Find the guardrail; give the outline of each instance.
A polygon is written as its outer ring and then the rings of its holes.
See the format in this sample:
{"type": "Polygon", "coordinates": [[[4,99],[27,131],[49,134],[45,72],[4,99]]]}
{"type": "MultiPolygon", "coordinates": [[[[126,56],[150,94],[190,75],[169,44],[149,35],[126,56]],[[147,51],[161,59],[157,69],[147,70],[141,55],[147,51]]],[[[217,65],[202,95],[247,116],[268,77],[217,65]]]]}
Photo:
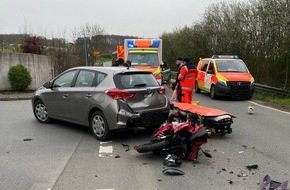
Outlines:
{"type": "MultiPolygon", "coordinates": [[[[270,86],[262,84],[256,83],[255,82],[255,87],[262,90],[270,91],[276,93],[282,94],[285,95],[290,96],[290,91],[288,91],[284,89],[270,86]]],[[[176,76],[177,74],[177,72],[175,71],[171,71],[172,75],[172,76],[176,76]]]]}
{"type": "Polygon", "coordinates": [[[255,87],[259,89],[270,91],[276,93],[282,94],[285,95],[290,96],[290,92],[284,89],[270,86],[262,84],[255,83],[255,87]]]}

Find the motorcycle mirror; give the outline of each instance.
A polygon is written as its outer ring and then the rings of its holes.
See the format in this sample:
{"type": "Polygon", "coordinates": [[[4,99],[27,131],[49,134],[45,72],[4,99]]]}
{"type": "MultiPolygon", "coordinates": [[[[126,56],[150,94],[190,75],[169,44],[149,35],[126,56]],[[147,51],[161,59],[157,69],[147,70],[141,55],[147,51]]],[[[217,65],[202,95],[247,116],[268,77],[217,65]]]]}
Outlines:
{"type": "Polygon", "coordinates": [[[164,169],[162,172],[165,174],[174,176],[177,175],[182,175],[186,174],[182,171],[175,168],[166,168],[168,169],[164,169]]]}

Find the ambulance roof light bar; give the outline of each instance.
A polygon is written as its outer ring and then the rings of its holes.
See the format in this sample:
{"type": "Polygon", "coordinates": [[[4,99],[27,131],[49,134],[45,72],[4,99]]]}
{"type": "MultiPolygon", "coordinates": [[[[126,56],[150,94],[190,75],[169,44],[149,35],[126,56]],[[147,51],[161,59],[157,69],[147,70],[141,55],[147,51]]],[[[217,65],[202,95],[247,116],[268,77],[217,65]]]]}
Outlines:
{"type": "Polygon", "coordinates": [[[238,55],[213,55],[212,58],[215,59],[221,58],[228,59],[239,59],[238,55]]]}

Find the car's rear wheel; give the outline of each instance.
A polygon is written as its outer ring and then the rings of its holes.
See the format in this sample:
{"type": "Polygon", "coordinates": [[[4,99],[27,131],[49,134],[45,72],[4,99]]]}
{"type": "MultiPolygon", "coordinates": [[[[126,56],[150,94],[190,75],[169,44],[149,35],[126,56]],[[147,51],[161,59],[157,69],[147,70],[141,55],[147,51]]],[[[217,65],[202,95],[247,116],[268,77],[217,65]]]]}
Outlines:
{"type": "Polygon", "coordinates": [[[195,91],[196,93],[200,93],[201,91],[201,90],[198,86],[198,82],[196,80],[195,85],[195,91]]]}
{"type": "Polygon", "coordinates": [[[212,85],[210,91],[210,95],[211,99],[216,99],[216,97],[217,97],[215,93],[215,89],[214,85],[212,85]]]}
{"type": "Polygon", "coordinates": [[[107,121],[104,115],[101,111],[95,111],[92,115],[90,123],[91,129],[93,133],[98,140],[103,141],[110,140],[112,137],[112,132],[110,131],[108,126],[107,121]]]}
{"type": "Polygon", "coordinates": [[[48,113],[46,107],[42,101],[38,100],[34,103],[33,110],[34,114],[37,120],[41,123],[49,123],[51,120],[49,116],[48,117],[48,113]]]}

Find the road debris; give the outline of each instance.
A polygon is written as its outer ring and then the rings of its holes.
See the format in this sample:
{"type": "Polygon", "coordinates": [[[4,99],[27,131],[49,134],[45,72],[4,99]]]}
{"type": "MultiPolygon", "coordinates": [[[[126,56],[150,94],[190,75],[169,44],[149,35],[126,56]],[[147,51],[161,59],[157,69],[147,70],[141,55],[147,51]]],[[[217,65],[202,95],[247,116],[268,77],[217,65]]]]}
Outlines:
{"type": "Polygon", "coordinates": [[[167,175],[172,175],[173,176],[178,175],[182,175],[186,174],[182,171],[178,169],[174,168],[166,168],[168,169],[164,169],[162,172],[167,175]]]}
{"type": "Polygon", "coordinates": [[[239,177],[247,177],[248,175],[244,172],[246,171],[241,170],[240,171],[237,175],[239,177]]]}
{"type": "Polygon", "coordinates": [[[165,158],[164,161],[164,165],[169,166],[179,166],[183,163],[182,162],[181,158],[176,155],[172,154],[168,154],[165,158]]]}
{"type": "Polygon", "coordinates": [[[126,150],[124,151],[129,151],[130,150],[130,146],[128,144],[122,143],[120,144],[124,147],[126,147],[126,150]]]}
{"type": "Polygon", "coordinates": [[[22,140],[24,141],[32,141],[34,139],[27,138],[25,139],[22,140]]]}
{"type": "Polygon", "coordinates": [[[246,168],[251,171],[253,169],[258,169],[258,165],[256,164],[252,164],[254,165],[247,165],[246,168]]]}
{"type": "Polygon", "coordinates": [[[288,180],[284,182],[283,183],[271,180],[270,176],[268,175],[266,175],[263,179],[263,189],[266,190],[286,190],[288,184],[288,180]]]}
{"type": "Polygon", "coordinates": [[[248,107],[248,114],[250,114],[250,115],[254,113],[254,104],[253,104],[249,106],[248,107]]]}

